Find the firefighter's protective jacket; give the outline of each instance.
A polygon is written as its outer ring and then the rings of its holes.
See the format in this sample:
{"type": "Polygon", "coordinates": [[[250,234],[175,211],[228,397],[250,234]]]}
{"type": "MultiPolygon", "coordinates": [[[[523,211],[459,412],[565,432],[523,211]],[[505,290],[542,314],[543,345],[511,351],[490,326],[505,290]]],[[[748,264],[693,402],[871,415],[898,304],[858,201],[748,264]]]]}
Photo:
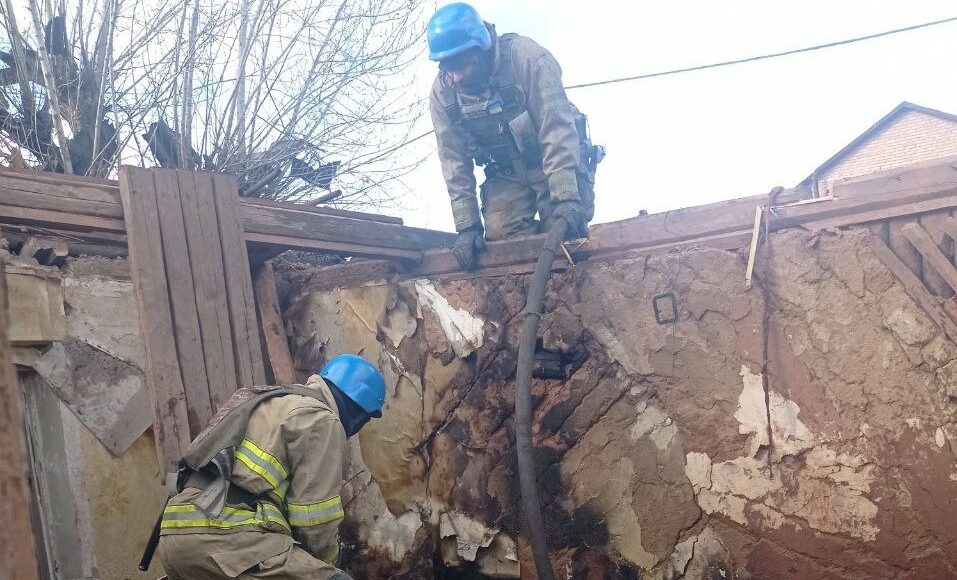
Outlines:
{"type": "MultiPolygon", "coordinates": [[[[243,438],[234,448],[232,466],[228,474],[229,488],[221,513],[212,516],[197,505],[211,477],[194,471],[182,491],[171,498],[164,512],[161,528],[161,535],[186,534],[226,534],[250,531],[270,532],[290,535],[315,557],[330,563],[337,561],[339,547],[338,526],[344,515],[340,493],[349,458],[346,436],[340,421],[335,401],[326,383],[317,375],[312,375],[305,385],[315,390],[315,396],[291,394],[269,398],[258,404],[249,415],[243,438]]],[[[222,421],[243,420],[240,413],[227,413],[222,421]]]]}

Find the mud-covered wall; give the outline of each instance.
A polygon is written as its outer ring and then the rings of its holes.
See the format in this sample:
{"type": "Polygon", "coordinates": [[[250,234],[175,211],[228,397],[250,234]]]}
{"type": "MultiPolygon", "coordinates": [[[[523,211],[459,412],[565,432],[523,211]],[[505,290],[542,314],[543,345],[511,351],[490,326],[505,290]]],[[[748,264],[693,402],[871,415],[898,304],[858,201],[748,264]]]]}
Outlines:
{"type": "MultiPolygon", "coordinates": [[[[866,229],[811,234],[794,230],[773,235],[751,290],[744,289],[746,255],[707,248],[579,266],[552,278],[543,325],[544,348],[561,353],[568,379],[535,381],[535,437],[549,541],[560,578],[729,578],[860,579],[957,577],[957,472],[952,444],[957,436],[957,348],[913,301],[871,251],[866,229]],[[677,324],[656,324],[651,297],[670,290],[677,297],[677,324]]],[[[438,283],[423,280],[302,293],[286,311],[297,368],[314,369],[332,354],[358,352],[380,364],[390,385],[384,417],[363,430],[347,492],[345,536],[353,574],[365,578],[531,578],[530,555],[523,540],[513,442],[513,377],[526,277],[505,276],[438,283]]]]}

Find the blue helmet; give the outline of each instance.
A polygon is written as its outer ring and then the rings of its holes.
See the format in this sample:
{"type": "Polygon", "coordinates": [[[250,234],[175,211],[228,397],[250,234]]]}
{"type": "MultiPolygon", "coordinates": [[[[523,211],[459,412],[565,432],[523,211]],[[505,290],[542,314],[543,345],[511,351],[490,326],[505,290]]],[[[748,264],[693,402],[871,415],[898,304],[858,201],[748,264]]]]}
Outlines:
{"type": "Polygon", "coordinates": [[[468,4],[460,2],[455,2],[439,8],[430,19],[427,29],[427,38],[430,51],[429,58],[433,61],[440,61],[464,52],[472,48],[487,50],[492,46],[492,39],[488,29],[476,10],[468,4]]]}
{"type": "Polygon", "coordinates": [[[374,417],[380,417],[385,398],[385,381],[377,368],[361,357],[353,354],[341,354],[328,361],[319,373],[321,377],[332,383],[347,397],[353,401],[365,411],[374,417]]]}

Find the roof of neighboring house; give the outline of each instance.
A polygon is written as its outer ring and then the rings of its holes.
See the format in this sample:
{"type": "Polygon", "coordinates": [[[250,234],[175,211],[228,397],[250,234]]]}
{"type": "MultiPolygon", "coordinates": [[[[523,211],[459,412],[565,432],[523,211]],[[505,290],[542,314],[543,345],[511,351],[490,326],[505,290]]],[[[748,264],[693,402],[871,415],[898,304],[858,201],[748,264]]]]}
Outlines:
{"type": "Polygon", "coordinates": [[[918,112],[922,113],[957,123],[957,115],[944,112],[905,101],[898,105],[878,121],[818,167],[798,185],[807,185],[812,183],[818,176],[871,137],[901,114],[907,112],[918,112]]]}

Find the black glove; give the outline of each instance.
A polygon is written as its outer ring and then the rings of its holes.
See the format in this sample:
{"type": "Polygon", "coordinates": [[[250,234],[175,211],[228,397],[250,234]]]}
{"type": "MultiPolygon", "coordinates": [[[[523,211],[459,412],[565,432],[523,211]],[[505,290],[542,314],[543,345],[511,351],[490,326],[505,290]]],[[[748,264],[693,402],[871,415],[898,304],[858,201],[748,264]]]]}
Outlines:
{"type": "Polygon", "coordinates": [[[583,238],[588,236],[588,228],[583,209],[579,201],[561,201],[554,204],[552,210],[552,219],[563,218],[568,225],[566,239],[570,239],[583,238]]]}
{"type": "Polygon", "coordinates": [[[483,229],[477,228],[458,233],[453,246],[453,252],[460,266],[466,270],[472,270],[476,269],[478,265],[477,256],[479,252],[484,251],[486,244],[483,229]]]}

